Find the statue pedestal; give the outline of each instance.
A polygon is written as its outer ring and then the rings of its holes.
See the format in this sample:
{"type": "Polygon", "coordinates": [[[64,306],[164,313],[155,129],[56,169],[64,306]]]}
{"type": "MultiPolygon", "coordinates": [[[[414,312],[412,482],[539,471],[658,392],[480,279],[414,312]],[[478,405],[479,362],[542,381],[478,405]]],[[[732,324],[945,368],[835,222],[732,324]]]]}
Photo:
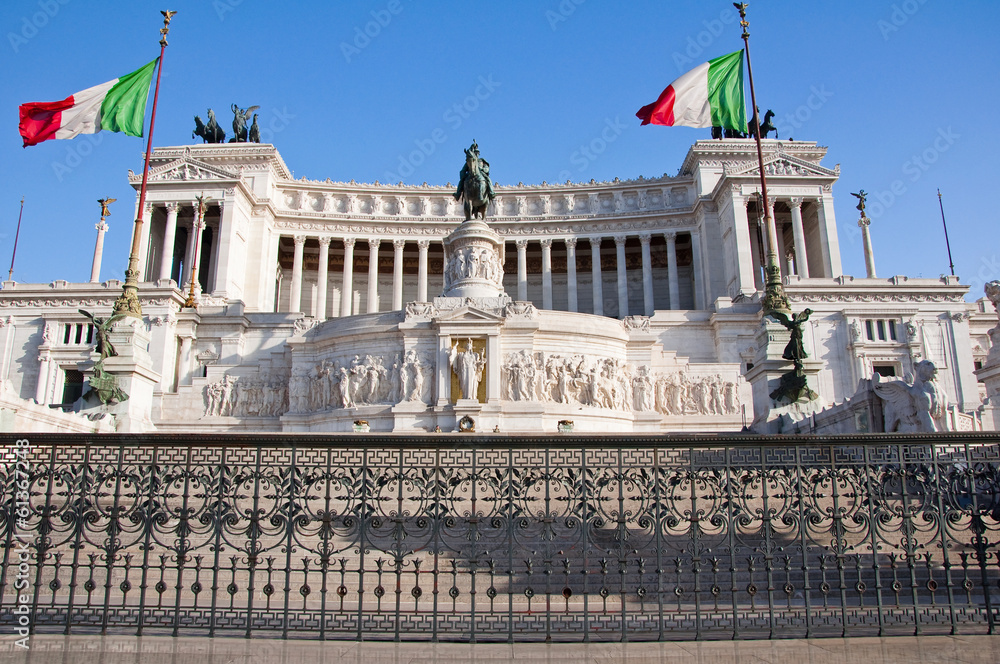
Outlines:
{"type": "Polygon", "coordinates": [[[502,238],[483,221],[472,219],[464,222],[443,239],[445,265],[443,298],[492,298],[504,296],[503,283],[504,245],[502,238]]]}
{"type": "Polygon", "coordinates": [[[460,431],[460,422],[462,418],[467,416],[475,421],[475,432],[482,432],[486,423],[481,421],[480,413],[482,412],[484,404],[472,399],[458,399],[453,408],[455,418],[454,431],[456,432],[460,431]]]}
{"type": "Polygon", "coordinates": [[[104,359],[103,367],[107,373],[116,377],[119,386],[128,396],[127,400],[105,406],[106,411],[115,416],[117,432],[134,433],[150,432],[155,430],[151,415],[154,388],[159,383],[161,375],[154,371],[148,350],[151,336],[146,325],[142,320],[129,317],[116,322],[109,333],[109,338],[118,354],[104,359]]]}
{"type": "MultiPolygon", "coordinates": [[[[820,398],[810,398],[807,394],[792,402],[777,402],[770,396],[781,384],[782,376],[794,370],[794,363],[781,357],[791,337],[790,331],[780,324],[764,316],[756,337],[757,352],[752,368],[746,372],[745,377],[752,387],[754,418],[751,427],[755,432],[765,434],[792,433],[805,433],[798,424],[828,405],[820,398]]],[[[802,371],[809,389],[815,394],[818,390],[818,373],[825,366],[825,362],[806,359],[802,363],[802,371]]]]}

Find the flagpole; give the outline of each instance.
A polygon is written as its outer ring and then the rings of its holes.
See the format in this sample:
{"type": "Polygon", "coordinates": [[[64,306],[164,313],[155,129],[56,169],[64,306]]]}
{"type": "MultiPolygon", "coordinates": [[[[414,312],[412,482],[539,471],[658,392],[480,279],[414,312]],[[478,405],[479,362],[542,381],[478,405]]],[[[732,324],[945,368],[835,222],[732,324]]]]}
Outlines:
{"type": "Polygon", "coordinates": [[[937,194],[939,199],[939,203],[944,231],[951,275],[954,276],[955,274],[950,245],[947,226],[945,218],[945,214],[943,208],[942,196],[939,188],[937,194]]]}
{"type": "Polygon", "coordinates": [[[746,10],[748,3],[733,3],[738,10],[741,19],[740,24],[743,29],[742,35],[745,45],[754,124],[758,128],[755,134],[761,184],[761,195],[767,235],[767,250],[765,270],[766,285],[762,307],[765,313],[778,310],[783,311],[791,311],[782,285],[780,267],[778,261],[776,228],[769,204],[760,133],[760,125],[756,103],[749,47],[749,24],[746,20],[746,10]]]}
{"type": "Polygon", "coordinates": [[[9,273],[8,281],[12,281],[12,276],[16,251],[23,211],[24,201],[24,197],[22,197],[20,204],[20,209],[14,244],[13,248],[12,257],[9,273]]]}
{"type": "Polygon", "coordinates": [[[138,276],[139,272],[138,259],[143,223],[143,215],[147,190],[148,173],[151,156],[153,134],[163,62],[170,22],[176,11],[161,11],[164,17],[164,26],[160,31],[161,52],[159,58],[150,124],[138,205],[138,215],[134,224],[131,249],[123,292],[114,303],[113,312],[141,318],[142,312],[138,294],[138,276]]]}

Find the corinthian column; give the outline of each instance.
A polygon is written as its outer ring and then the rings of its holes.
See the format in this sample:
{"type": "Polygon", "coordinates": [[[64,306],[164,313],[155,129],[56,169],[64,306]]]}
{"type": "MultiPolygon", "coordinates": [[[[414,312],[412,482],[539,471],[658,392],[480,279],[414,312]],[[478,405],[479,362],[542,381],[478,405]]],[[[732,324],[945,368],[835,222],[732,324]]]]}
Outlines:
{"type": "Polygon", "coordinates": [[[543,301],[542,308],[548,310],[552,310],[552,280],[551,251],[552,239],[541,239],[542,257],[542,297],[543,301]]]}
{"type": "Polygon", "coordinates": [[[588,239],[591,245],[592,263],[593,314],[603,316],[603,289],[601,267],[601,246],[602,238],[597,237],[588,239]]]}
{"type": "Polygon", "coordinates": [[[369,265],[368,276],[367,299],[367,313],[373,313],[378,311],[378,303],[377,299],[378,287],[378,249],[380,245],[380,238],[368,239],[369,251],[369,265]]]}
{"type": "Polygon", "coordinates": [[[802,214],[801,210],[802,204],[802,198],[791,198],[788,203],[791,210],[793,238],[796,274],[800,277],[805,278],[809,278],[808,256],[807,257],[802,214]]]}
{"type": "Polygon", "coordinates": [[[644,303],[645,316],[653,316],[655,311],[654,305],[652,272],[651,263],[651,234],[644,233],[639,236],[642,252],[642,271],[644,303]]]}
{"type": "Polygon", "coordinates": [[[568,311],[573,312],[578,312],[578,298],[577,285],[576,258],[575,254],[576,238],[569,238],[564,241],[566,246],[567,254],[567,289],[568,311]]]}
{"type": "Polygon", "coordinates": [[[616,246],[617,268],[617,279],[619,306],[619,318],[623,319],[629,315],[627,283],[627,278],[625,260],[625,251],[626,235],[614,235],[614,241],[616,246]]]}
{"type": "Polygon", "coordinates": [[[158,278],[162,280],[169,279],[171,275],[173,262],[177,220],[178,214],[178,204],[174,202],[166,204],[167,216],[160,268],[158,278]]]}
{"type": "Polygon", "coordinates": [[[518,262],[517,297],[517,301],[527,301],[527,277],[526,254],[527,239],[520,239],[515,241],[518,262]]]}
{"type": "Polygon", "coordinates": [[[392,310],[394,311],[402,309],[403,277],[403,252],[405,245],[405,239],[393,239],[393,281],[392,310]]]}
{"type": "Polygon", "coordinates": [[[332,238],[322,235],[319,239],[319,259],[317,281],[317,305],[315,317],[321,322],[327,318],[328,265],[329,259],[329,246],[332,238]]]}
{"type": "Polygon", "coordinates": [[[90,281],[93,283],[99,283],[99,278],[103,254],[104,236],[109,227],[102,219],[95,227],[98,232],[95,247],[92,268],[92,272],[90,281]]]}
{"type": "Polygon", "coordinates": [[[353,272],[354,252],[355,238],[344,238],[344,254],[342,297],[341,302],[341,316],[344,317],[352,315],[353,294],[353,272]]]}
{"type": "Polygon", "coordinates": [[[669,306],[671,310],[680,309],[679,294],[679,282],[676,247],[676,232],[669,232],[664,234],[667,243],[668,263],[668,274],[669,306]]]}
{"type": "Polygon", "coordinates": [[[297,235],[293,237],[294,247],[293,266],[290,290],[289,312],[295,313],[301,311],[301,292],[305,236],[297,235]]]}
{"type": "Polygon", "coordinates": [[[430,240],[418,240],[418,267],[417,302],[428,302],[428,251],[430,240]]]}

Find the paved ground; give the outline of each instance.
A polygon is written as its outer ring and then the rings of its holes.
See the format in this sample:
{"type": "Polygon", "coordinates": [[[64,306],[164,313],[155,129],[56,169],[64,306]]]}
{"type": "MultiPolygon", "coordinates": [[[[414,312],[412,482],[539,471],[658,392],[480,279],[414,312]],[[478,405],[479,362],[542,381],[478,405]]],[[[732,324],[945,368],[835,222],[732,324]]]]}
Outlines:
{"type": "Polygon", "coordinates": [[[476,644],[444,644],[418,643],[283,641],[259,639],[101,636],[71,636],[33,635],[28,652],[13,646],[9,636],[0,643],[0,662],[42,664],[220,664],[274,663],[279,664],[427,664],[434,663],[475,664],[505,662],[560,664],[606,664],[629,663],[707,664],[717,662],[729,664],[826,664],[856,662],[862,664],[917,663],[948,662],[986,664],[1000,663],[1000,636],[943,636],[759,641],[676,642],[621,644],[476,644]]]}

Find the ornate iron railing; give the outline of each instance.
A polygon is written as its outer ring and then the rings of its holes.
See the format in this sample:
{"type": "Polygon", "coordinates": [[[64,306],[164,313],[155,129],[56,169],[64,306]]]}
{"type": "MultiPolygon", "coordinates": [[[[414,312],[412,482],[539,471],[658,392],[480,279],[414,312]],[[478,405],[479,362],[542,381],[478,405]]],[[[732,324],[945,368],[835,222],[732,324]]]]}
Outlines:
{"type": "MultiPolygon", "coordinates": [[[[19,514],[15,463],[2,466],[0,608],[29,598],[35,632],[121,631],[183,635],[272,635],[309,638],[498,641],[558,641],[792,637],[994,631],[1000,574],[1000,435],[947,434],[936,436],[773,438],[744,436],[670,437],[335,436],[28,436],[29,511],[19,514]],[[30,552],[26,587],[15,591],[19,551],[30,552]]],[[[0,609],[0,624],[17,623],[10,609],[0,609]]],[[[8,451],[16,438],[1,437],[8,451]]]]}

